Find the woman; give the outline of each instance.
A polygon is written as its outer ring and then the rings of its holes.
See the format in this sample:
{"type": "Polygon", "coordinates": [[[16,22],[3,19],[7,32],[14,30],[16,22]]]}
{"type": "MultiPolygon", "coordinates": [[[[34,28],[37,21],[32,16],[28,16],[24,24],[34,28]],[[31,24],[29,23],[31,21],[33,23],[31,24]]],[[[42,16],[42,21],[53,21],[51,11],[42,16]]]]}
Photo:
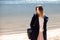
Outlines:
{"type": "Polygon", "coordinates": [[[41,6],[37,6],[36,9],[36,14],[34,14],[31,21],[30,26],[32,30],[32,35],[31,33],[32,37],[31,35],[31,40],[47,40],[46,30],[48,29],[46,29],[48,18],[45,14],[44,16],[43,7],[41,6]]]}

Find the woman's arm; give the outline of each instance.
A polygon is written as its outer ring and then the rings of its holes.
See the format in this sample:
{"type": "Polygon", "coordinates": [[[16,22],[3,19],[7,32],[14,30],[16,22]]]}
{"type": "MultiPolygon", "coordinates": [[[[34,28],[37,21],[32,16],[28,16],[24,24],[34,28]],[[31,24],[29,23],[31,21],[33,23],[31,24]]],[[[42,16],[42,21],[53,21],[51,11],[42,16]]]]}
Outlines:
{"type": "Polygon", "coordinates": [[[34,25],[35,26],[34,24],[35,20],[35,14],[34,14],[31,20],[30,25],[31,29],[34,25]]]}

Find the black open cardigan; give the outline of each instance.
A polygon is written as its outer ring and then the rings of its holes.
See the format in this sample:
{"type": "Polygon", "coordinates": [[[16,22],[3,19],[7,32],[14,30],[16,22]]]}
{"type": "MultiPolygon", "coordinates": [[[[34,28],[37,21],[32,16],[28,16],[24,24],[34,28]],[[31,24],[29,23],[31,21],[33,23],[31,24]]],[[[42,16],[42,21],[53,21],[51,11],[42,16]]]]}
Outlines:
{"type": "MultiPolygon", "coordinates": [[[[37,14],[34,14],[31,21],[30,26],[32,30],[32,33],[31,40],[37,40],[37,39],[39,32],[39,19],[37,14]]],[[[44,15],[44,19],[43,30],[44,28],[43,34],[44,40],[47,40],[47,34],[46,36],[47,32],[46,34],[47,26],[46,28],[47,25],[48,17],[44,15]]]]}

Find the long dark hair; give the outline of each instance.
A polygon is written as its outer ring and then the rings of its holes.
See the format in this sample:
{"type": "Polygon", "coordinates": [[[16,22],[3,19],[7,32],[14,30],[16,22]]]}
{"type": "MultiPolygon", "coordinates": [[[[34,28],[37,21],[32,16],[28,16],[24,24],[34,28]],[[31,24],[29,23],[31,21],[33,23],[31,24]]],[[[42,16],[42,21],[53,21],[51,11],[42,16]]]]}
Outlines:
{"type": "Polygon", "coordinates": [[[39,11],[43,11],[43,7],[41,6],[36,6],[36,11],[38,7],[39,11]]]}

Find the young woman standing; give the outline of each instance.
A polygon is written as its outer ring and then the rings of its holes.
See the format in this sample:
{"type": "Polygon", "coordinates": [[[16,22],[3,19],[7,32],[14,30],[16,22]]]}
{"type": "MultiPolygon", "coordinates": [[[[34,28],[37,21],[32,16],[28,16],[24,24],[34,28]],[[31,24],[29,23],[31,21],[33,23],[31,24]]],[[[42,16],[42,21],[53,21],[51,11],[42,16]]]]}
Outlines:
{"type": "Polygon", "coordinates": [[[41,6],[37,6],[36,9],[36,14],[34,14],[31,21],[30,26],[32,30],[32,35],[31,40],[47,40],[47,34],[46,36],[47,32],[46,34],[47,27],[46,29],[48,18],[46,15],[44,15],[43,7],[41,6]]]}

